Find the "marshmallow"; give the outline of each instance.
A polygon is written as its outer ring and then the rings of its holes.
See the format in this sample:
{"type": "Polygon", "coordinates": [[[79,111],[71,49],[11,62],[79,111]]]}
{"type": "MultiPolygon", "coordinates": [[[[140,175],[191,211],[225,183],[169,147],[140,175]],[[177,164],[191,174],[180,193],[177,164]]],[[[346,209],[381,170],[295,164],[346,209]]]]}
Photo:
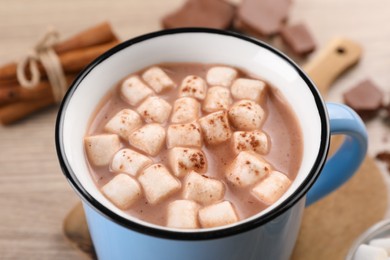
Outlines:
{"type": "Polygon", "coordinates": [[[111,133],[117,134],[121,137],[127,140],[129,135],[136,129],[140,127],[142,125],[142,121],[141,118],[138,113],[130,109],[124,109],[120,111],[116,114],[116,115],[109,120],[109,121],[105,126],[105,130],[111,133]]]}
{"type": "Polygon", "coordinates": [[[168,157],[170,166],[174,174],[178,177],[183,177],[187,173],[192,170],[202,173],[207,170],[207,162],[206,157],[202,151],[198,149],[175,147],[169,151],[168,157]]]}
{"type": "Polygon", "coordinates": [[[149,158],[148,157],[134,151],[130,149],[122,149],[115,154],[112,160],[111,166],[111,170],[115,172],[121,172],[136,176],[140,170],[151,164],[152,164],[153,161],[149,158]]]}
{"type": "Polygon", "coordinates": [[[147,97],[153,94],[153,92],[147,85],[142,82],[138,76],[132,76],[128,78],[122,83],[122,84],[120,88],[120,93],[123,99],[129,104],[133,106],[135,106],[136,105],[147,97]]]}
{"type": "Polygon", "coordinates": [[[261,102],[263,99],[265,95],[266,84],[263,81],[251,79],[239,78],[234,81],[231,87],[231,91],[232,95],[235,99],[247,99],[252,100],[256,102],[261,102]]]}
{"type": "Polygon", "coordinates": [[[173,107],[173,111],[171,119],[172,124],[173,123],[187,123],[195,121],[199,116],[199,110],[200,106],[199,102],[194,99],[190,97],[184,97],[176,100],[173,107]]]}
{"type": "Polygon", "coordinates": [[[268,151],[268,138],[267,136],[264,132],[257,130],[250,132],[241,131],[237,131],[233,133],[232,142],[233,151],[237,154],[242,151],[253,151],[260,154],[266,154],[268,151]]]}
{"type": "Polygon", "coordinates": [[[208,206],[199,210],[199,215],[198,213],[200,223],[203,228],[209,228],[227,225],[237,222],[239,219],[235,210],[232,204],[228,201],[224,201],[219,203],[208,206]]]}
{"type": "Polygon", "coordinates": [[[134,147],[148,154],[149,155],[154,156],[158,154],[162,147],[164,143],[165,137],[166,136],[165,129],[161,125],[157,124],[147,124],[135,131],[129,136],[129,143],[134,147]]]}
{"type": "Polygon", "coordinates": [[[372,239],[369,243],[370,246],[373,246],[382,248],[386,250],[387,254],[389,254],[390,256],[390,238],[378,238],[376,239],[372,239]]]}
{"type": "Polygon", "coordinates": [[[192,229],[199,227],[197,218],[198,214],[199,206],[196,202],[189,200],[177,200],[169,203],[167,210],[167,227],[175,228],[192,229]]]}
{"type": "Polygon", "coordinates": [[[179,146],[184,147],[190,146],[197,147],[201,147],[202,143],[202,138],[200,128],[198,124],[199,123],[188,123],[190,124],[185,124],[171,125],[168,127],[167,134],[167,147],[168,149],[179,146]]]}
{"type": "Polygon", "coordinates": [[[231,107],[229,111],[229,118],[231,122],[234,127],[240,130],[252,130],[259,129],[265,117],[265,113],[261,106],[253,101],[249,100],[240,100],[231,107]]]}
{"type": "Polygon", "coordinates": [[[152,67],[145,71],[142,75],[143,80],[156,92],[159,93],[165,90],[170,89],[176,87],[175,83],[172,80],[161,68],[157,67],[152,67]]]}
{"type": "Polygon", "coordinates": [[[191,97],[195,98],[199,100],[203,100],[205,98],[207,85],[206,83],[201,77],[193,75],[189,75],[191,76],[188,76],[183,80],[179,89],[179,96],[184,97],[191,97]]]}
{"type": "Polygon", "coordinates": [[[230,127],[227,115],[227,111],[219,111],[210,114],[206,116],[199,119],[199,123],[204,136],[204,139],[207,144],[213,145],[221,143],[227,140],[231,137],[232,133],[230,127]]]}
{"type": "Polygon", "coordinates": [[[101,135],[88,136],[84,138],[86,151],[90,163],[96,166],[104,166],[109,164],[114,154],[120,149],[121,145],[118,135],[114,134],[103,134],[101,135]]]}
{"type": "Polygon", "coordinates": [[[128,209],[136,200],[140,198],[142,193],[141,188],[138,182],[129,176],[125,174],[118,174],[106,184],[101,189],[104,195],[114,204],[119,208],[124,210],[128,209]]]}
{"type": "Polygon", "coordinates": [[[183,195],[185,199],[193,200],[203,205],[208,205],[219,201],[223,199],[225,191],[224,185],[221,181],[207,177],[208,176],[203,176],[192,170],[186,177],[183,186],[184,186],[183,195]]]}
{"type": "Polygon", "coordinates": [[[149,97],[137,108],[137,112],[144,118],[145,122],[150,123],[154,122],[159,123],[163,123],[169,118],[172,108],[170,104],[168,102],[161,98],[153,96],[154,97],[149,97]]]}
{"type": "Polygon", "coordinates": [[[227,89],[223,87],[216,86],[209,89],[208,89],[206,98],[203,103],[202,109],[208,113],[217,111],[222,110],[227,110],[232,102],[232,100],[230,96],[230,91],[227,89]]]}
{"type": "Polygon", "coordinates": [[[232,184],[242,188],[255,183],[267,175],[270,171],[271,167],[262,157],[255,153],[247,151],[243,151],[238,154],[229,167],[226,172],[227,178],[232,184]]]}
{"type": "Polygon", "coordinates": [[[354,255],[354,260],[388,260],[386,251],[382,248],[380,248],[363,244],[361,244],[357,249],[354,255]]]}
{"type": "Polygon", "coordinates": [[[206,76],[208,84],[213,85],[217,85],[225,87],[229,87],[234,79],[235,79],[237,75],[237,71],[235,69],[228,67],[216,66],[218,67],[213,67],[209,69],[206,76]]]}
{"type": "Polygon", "coordinates": [[[270,205],[277,201],[287,190],[291,184],[290,179],[284,174],[277,171],[272,171],[263,179],[257,184],[255,186],[252,190],[252,194],[258,199],[268,205],[270,205]]]}
{"type": "Polygon", "coordinates": [[[177,179],[173,177],[170,173],[165,167],[164,165],[160,164],[153,164],[144,170],[140,175],[138,179],[141,184],[145,194],[147,201],[152,204],[155,204],[159,202],[170,195],[178,191],[181,187],[181,183],[177,179]]]}

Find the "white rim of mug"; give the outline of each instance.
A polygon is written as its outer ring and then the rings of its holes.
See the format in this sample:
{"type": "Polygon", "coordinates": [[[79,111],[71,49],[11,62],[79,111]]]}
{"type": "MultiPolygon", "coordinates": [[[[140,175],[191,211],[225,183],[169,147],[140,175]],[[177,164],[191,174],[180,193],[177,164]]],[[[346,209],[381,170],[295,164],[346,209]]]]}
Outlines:
{"type": "Polygon", "coordinates": [[[107,218],[122,226],[144,234],[168,239],[181,240],[199,240],[214,239],[234,235],[248,231],[265,224],[269,221],[279,216],[298,202],[308,191],[318,177],[325,163],[329,148],[330,138],[329,121],[325,104],[314,84],[306,74],[301,70],[297,64],[284,54],[271,46],[261,41],[243,35],[235,32],[208,28],[200,28],[193,27],[189,28],[181,28],[157,31],[136,37],[123,42],[102,54],[81,71],[72,83],[62,101],[57,116],[55,131],[55,140],[57,155],[63,173],[73,188],[82,200],[102,215],[107,218]],[[118,215],[107,208],[90,194],[88,192],[79,181],[70,164],[67,158],[64,147],[63,131],[64,119],[67,107],[74,93],[85,77],[96,67],[102,62],[118,52],[135,44],[161,36],[175,34],[184,34],[186,33],[207,33],[233,37],[252,43],[268,50],[286,61],[299,75],[305,82],[312,94],[316,104],[321,121],[321,140],[318,154],[311,169],[300,186],[287,198],[279,205],[270,211],[258,217],[227,228],[214,230],[207,230],[203,232],[178,232],[174,230],[160,229],[153,227],[143,225],[118,215]]]}

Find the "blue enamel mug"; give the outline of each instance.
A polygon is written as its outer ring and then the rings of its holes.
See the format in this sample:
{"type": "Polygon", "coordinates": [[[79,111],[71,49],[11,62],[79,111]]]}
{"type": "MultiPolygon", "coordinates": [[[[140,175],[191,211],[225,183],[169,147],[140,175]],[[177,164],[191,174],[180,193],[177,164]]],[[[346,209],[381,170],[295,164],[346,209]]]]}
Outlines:
{"type": "Polygon", "coordinates": [[[283,54],[263,42],[234,33],[210,29],[189,28],[160,31],[148,34],[126,41],[105,53],[89,65],[72,84],[61,105],[56,124],[56,142],[58,157],[64,174],[82,200],[89,228],[98,258],[103,260],[142,259],[183,259],[192,260],[221,259],[225,260],[234,259],[288,259],[292,252],[299,230],[304,208],[338,188],[354,174],[365,157],[367,146],[367,134],[364,124],[354,111],[344,105],[324,102],[314,84],[296,64],[283,54]],[[92,116],[100,101],[113,86],[127,75],[148,66],[164,62],[186,62],[224,64],[234,66],[261,77],[277,88],[287,100],[296,115],[302,130],[303,140],[303,153],[302,162],[296,178],[286,193],[275,203],[256,215],[227,226],[194,230],[183,230],[158,226],[137,219],[126,214],[118,209],[105,198],[96,187],[89,172],[83,145],[83,139],[92,116]],[[343,143],[338,150],[331,158],[326,159],[332,134],[342,134],[346,136],[343,143]]]}

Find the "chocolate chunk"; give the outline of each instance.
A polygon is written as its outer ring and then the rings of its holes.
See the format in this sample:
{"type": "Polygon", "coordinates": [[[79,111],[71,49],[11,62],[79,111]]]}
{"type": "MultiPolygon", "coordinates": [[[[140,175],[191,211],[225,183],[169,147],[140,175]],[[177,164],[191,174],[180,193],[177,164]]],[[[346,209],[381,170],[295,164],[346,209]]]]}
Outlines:
{"type": "Polygon", "coordinates": [[[390,124],[390,103],[384,106],[385,115],[384,119],[386,123],[387,122],[389,124],[390,124]]]}
{"type": "Polygon", "coordinates": [[[390,163],[390,152],[386,151],[382,151],[384,152],[380,152],[376,155],[376,159],[378,159],[378,160],[390,163]]]}
{"type": "Polygon", "coordinates": [[[344,94],[344,102],[353,109],[365,120],[370,119],[376,115],[382,107],[383,99],[383,92],[370,80],[364,80],[350,90],[344,94]]]}
{"type": "Polygon", "coordinates": [[[310,32],[305,24],[301,23],[295,25],[287,26],[283,27],[280,33],[280,35],[285,44],[289,46],[292,50],[294,52],[299,55],[304,55],[314,51],[316,46],[315,41],[310,32]]]}
{"type": "Polygon", "coordinates": [[[376,155],[376,159],[377,159],[385,163],[386,163],[387,167],[387,169],[389,172],[390,174],[390,152],[388,151],[384,151],[382,152],[381,152],[376,155]]]}
{"type": "Polygon", "coordinates": [[[234,6],[222,0],[187,0],[183,6],[179,9],[163,18],[161,22],[163,27],[167,29],[171,28],[186,27],[204,27],[222,29],[227,29],[231,24],[234,16],[235,10],[234,6]]]}
{"type": "Polygon", "coordinates": [[[237,16],[235,23],[235,27],[238,29],[251,34],[263,36],[269,36],[277,33],[280,31],[283,24],[287,19],[289,8],[292,0],[244,0],[238,9],[237,16]]]}

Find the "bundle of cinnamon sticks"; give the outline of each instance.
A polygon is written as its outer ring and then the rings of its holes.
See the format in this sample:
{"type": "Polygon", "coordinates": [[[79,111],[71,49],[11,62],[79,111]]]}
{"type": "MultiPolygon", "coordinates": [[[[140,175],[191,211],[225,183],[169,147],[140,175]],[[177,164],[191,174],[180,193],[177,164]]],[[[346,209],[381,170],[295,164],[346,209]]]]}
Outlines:
{"type": "MultiPolygon", "coordinates": [[[[40,82],[33,88],[25,88],[18,83],[17,76],[17,63],[13,62],[0,67],[0,123],[4,125],[11,124],[32,114],[56,103],[52,91],[46,72],[41,64],[37,64],[40,72],[40,82]]],[[[63,70],[65,74],[68,85],[72,82],[78,73],[89,63],[104,52],[118,44],[119,41],[108,22],[103,23],[88,29],[68,39],[55,44],[53,48],[57,54],[63,70]]]]}

